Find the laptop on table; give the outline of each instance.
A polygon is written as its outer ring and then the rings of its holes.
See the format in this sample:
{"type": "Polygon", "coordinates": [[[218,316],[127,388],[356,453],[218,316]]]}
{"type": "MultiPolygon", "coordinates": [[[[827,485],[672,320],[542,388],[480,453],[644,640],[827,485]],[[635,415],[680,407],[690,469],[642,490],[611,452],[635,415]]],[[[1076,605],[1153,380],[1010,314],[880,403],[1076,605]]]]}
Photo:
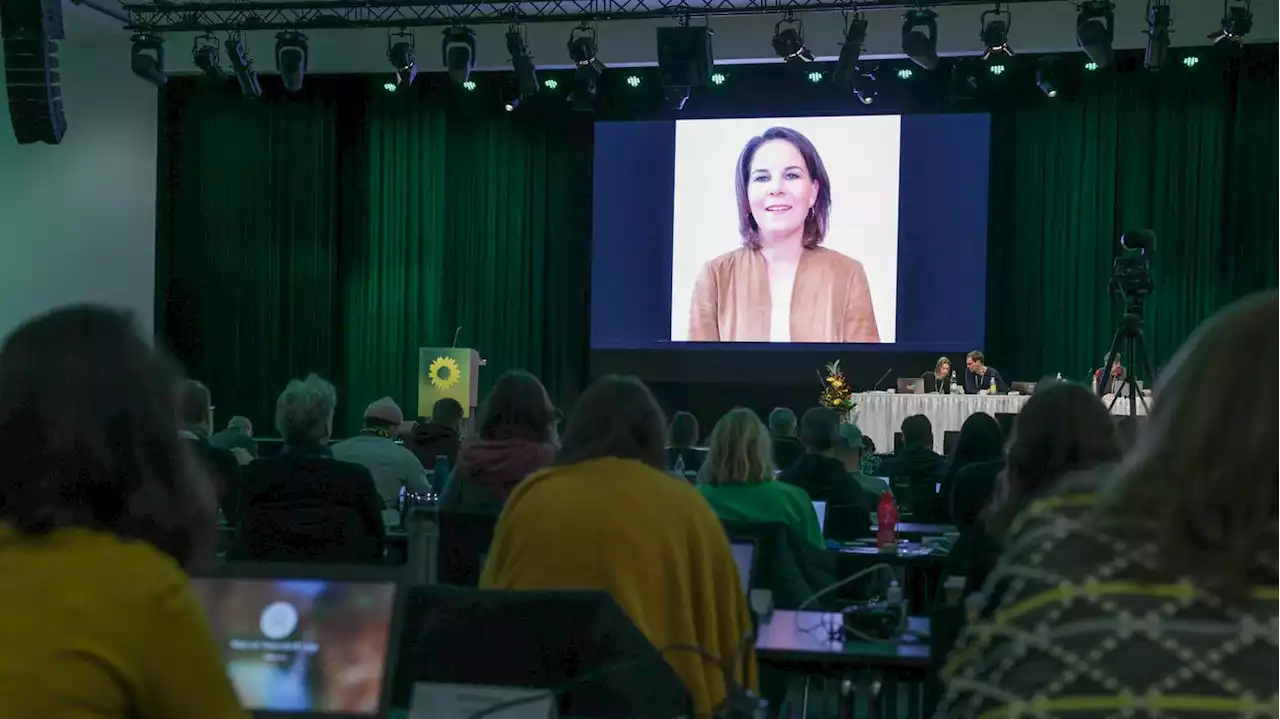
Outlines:
{"type": "Polygon", "coordinates": [[[731,549],[738,571],[744,595],[750,595],[755,579],[757,547],[755,541],[739,540],[732,540],[731,549]]]}
{"type": "Polygon", "coordinates": [[[191,578],[192,585],[207,614],[216,641],[220,645],[227,673],[244,708],[257,719],[311,718],[316,719],[365,719],[385,717],[388,712],[393,642],[398,633],[399,603],[398,571],[383,568],[261,563],[225,565],[191,578]]]}

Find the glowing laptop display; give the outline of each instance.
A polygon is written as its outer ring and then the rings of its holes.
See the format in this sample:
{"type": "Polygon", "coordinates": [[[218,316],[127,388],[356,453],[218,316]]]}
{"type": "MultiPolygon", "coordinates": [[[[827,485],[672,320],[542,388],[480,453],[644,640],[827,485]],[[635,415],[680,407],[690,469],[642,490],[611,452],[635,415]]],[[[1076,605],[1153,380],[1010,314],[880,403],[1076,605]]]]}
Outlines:
{"type": "Polygon", "coordinates": [[[192,584],[208,615],[216,640],[220,642],[227,672],[244,707],[258,715],[273,712],[303,712],[352,716],[377,716],[380,712],[387,667],[396,588],[392,582],[296,579],[218,578],[192,578],[192,584]]]}
{"type": "Polygon", "coordinates": [[[735,541],[731,543],[731,548],[735,562],[737,566],[744,594],[750,594],[751,584],[754,573],[755,565],[756,546],[754,542],[735,541]]]}
{"type": "Polygon", "coordinates": [[[816,514],[819,528],[821,533],[825,531],[825,523],[827,502],[823,501],[813,501],[812,503],[816,514]]]}

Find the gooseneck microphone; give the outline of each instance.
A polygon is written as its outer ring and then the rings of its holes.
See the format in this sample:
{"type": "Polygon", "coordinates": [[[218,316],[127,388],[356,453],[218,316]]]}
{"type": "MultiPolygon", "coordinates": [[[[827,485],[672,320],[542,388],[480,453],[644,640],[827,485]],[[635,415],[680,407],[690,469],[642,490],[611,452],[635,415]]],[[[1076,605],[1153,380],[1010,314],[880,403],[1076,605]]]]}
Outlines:
{"type": "Polygon", "coordinates": [[[871,391],[877,391],[881,383],[892,373],[894,368],[890,367],[873,386],[871,391]]]}

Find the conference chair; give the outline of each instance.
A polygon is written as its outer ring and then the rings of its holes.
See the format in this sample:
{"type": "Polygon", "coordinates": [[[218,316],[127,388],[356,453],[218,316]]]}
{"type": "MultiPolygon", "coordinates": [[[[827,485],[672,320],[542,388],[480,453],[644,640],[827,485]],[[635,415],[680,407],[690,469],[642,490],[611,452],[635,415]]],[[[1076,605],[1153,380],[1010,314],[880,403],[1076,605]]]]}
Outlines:
{"type": "Polygon", "coordinates": [[[439,536],[439,557],[437,563],[437,578],[440,583],[464,587],[477,587],[488,552],[493,539],[494,531],[498,517],[494,515],[440,512],[438,516],[439,536]]]}
{"type": "Polygon", "coordinates": [[[407,536],[405,580],[411,585],[415,586],[436,584],[439,580],[440,544],[441,531],[438,513],[434,506],[416,506],[409,509],[402,524],[407,536]]]}
{"type": "Polygon", "coordinates": [[[571,686],[559,699],[559,715],[601,718],[690,716],[689,692],[662,656],[606,592],[574,590],[546,591],[504,591],[437,586],[410,589],[392,693],[394,706],[408,706],[415,681],[558,689],[571,686]]]}
{"type": "Polygon", "coordinates": [[[721,519],[730,541],[750,541],[756,544],[756,584],[752,589],[768,589],[772,594],[776,609],[795,610],[814,593],[832,583],[835,575],[834,560],[825,549],[814,547],[806,540],[793,534],[784,523],[777,522],[752,522],[721,519]]]}

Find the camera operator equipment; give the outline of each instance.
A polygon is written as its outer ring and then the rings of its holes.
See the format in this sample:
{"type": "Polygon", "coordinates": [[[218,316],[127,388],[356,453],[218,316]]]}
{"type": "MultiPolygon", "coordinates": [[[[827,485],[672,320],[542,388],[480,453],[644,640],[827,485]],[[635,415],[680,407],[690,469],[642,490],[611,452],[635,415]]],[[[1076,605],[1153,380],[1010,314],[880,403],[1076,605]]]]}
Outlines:
{"type": "MultiPolygon", "coordinates": [[[[1125,305],[1124,314],[1110,344],[1102,371],[1104,380],[1115,364],[1123,342],[1123,354],[1129,357],[1135,368],[1140,367],[1150,382],[1154,377],[1142,327],[1142,320],[1145,301],[1154,288],[1149,261],[1155,252],[1156,236],[1152,230],[1139,230],[1124,233],[1121,239],[1122,253],[1114,260],[1109,290],[1123,298],[1125,305]]],[[[1118,382],[1098,381],[1098,396],[1104,395],[1108,385],[1113,385],[1114,392],[1108,411],[1112,409],[1119,396],[1126,395],[1129,400],[1128,413],[1130,417],[1137,415],[1137,403],[1141,402],[1144,410],[1150,412],[1134,371],[1125,371],[1118,382]]]]}

